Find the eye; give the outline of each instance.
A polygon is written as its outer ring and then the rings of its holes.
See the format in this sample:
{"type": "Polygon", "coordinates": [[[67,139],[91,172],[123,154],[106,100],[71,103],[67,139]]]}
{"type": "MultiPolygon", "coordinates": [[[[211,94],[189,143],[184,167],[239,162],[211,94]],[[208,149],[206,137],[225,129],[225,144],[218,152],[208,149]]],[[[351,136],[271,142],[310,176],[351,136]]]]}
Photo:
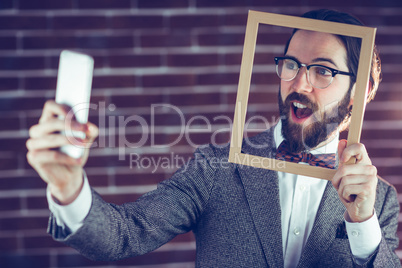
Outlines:
{"type": "Polygon", "coordinates": [[[285,64],[284,64],[286,68],[286,69],[290,70],[294,70],[298,69],[298,67],[297,63],[291,60],[285,60],[285,64]]]}
{"type": "Polygon", "coordinates": [[[328,69],[323,67],[315,66],[314,69],[314,71],[317,75],[322,76],[332,76],[332,72],[328,69]]]}

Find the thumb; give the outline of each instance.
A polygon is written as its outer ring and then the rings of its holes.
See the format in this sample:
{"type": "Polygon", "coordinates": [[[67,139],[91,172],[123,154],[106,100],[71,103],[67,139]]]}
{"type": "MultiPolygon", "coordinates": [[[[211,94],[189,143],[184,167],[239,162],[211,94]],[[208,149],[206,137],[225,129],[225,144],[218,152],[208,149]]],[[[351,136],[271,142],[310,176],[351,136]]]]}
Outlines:
{"type": "Polygon", "coordinates": [[[342,163],[346,162],[344,158],[343,160],[343,153],[347,146],[347,140],[343,140],[345,139],[341,140],[340,140],[338,144],[338,152],[339,162],[342,163]]]}

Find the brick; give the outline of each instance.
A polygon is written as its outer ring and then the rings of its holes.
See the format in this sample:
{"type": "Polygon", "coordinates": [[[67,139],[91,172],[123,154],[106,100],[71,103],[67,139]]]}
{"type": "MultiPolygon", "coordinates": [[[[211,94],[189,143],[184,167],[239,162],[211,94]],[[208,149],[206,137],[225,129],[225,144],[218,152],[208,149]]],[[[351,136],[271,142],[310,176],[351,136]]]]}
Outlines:
{"type": "Polygon", "coordinates": [[[277,73],[253,73],[252,76],[251,80],[251,84],[256,85],[266,85],[270,84],[279,85],[280,81],[279,77],[275,74],[277,73]]]}
{"type": "Polygon", "coordinates": [[[400,45],[402,42],[402,35],[393,35],[389,34],[389,35],[382,34],[378,34],[376,37],[376,44],[381,45],[400,45]]]}
{"type": "Polygon", "coordinates": [[[76,42],[75,36],[71,35],[63,35],[54,33],[52,34],[39,35],[31,36],[24,36],[22,39],[22,46],[24,50],[31,49],[73,49],[77,47],[76,42]]]}
{"type": "Polygon", "coordinates": [[[11,97],[13,98],[0,98],[0,111],[4,112],[17,111],[18,111],[23,107],[24,110],[27,110],[42,109],[44,104],[46,100],[44,97],[28,98],[17,98],[11,97]]]}
{"type": "Polygon", "coordinates": [[[134,41],[132,35],[111,36],[100,34],[88,34],[90,35],[77,37],[77,48],[94,49],[106,49],[127,48],[132,48],[134,45],[134,41]]]}
{"type": "Polygon", "coordinates": [[[161,16],[151,16],[135,15],[132,15],[128,16],[116,16],[111,18],[111,22],[112,28],[119,29],[141,29],[158,28],[162,28],[163,26],[163,17],[161,16]]]}
{"type": "Polygon", "coordinates": [[[24,80],[24,89],[27,90],[41,90],[50,89],[55,90],[57,85],[57,79],[56,75],[51,77],[47,76],[45,77],[25,77],[24,80]]]}
{"type": "Polygon", "coordinates": [[[8,56],[0,56],[0,70],[27,70],[44,69],[45,67],[45,58],[43,57],[27,56],[28,57],[8,56]]]}
{"type": "Polygon", "coordinates": [[[390,176],[400,176],[402,169],[401,171],[401,166],[383,167],[378,167],[377,165],[377,173],[381,176],[385,176],[383,177],[390,176]]]}
{"type": "Polygon", "coordinates": [[[138,8],[181,8],[188,7],[189,5],[189,0],[172,0],[168,1],[162,0],[155,0],[151,1],[147,0],[138,0],[138,5],[137,3],[138,8]]]}
{"type": "MultiPolygon", "coordinates": [[[[115,95],[117,96],[111,96],[111,103],[115,104],[118,108],[129,107],[137,108],[140,107],[149,107],[152,105],[150,104],[164,103],[164,99],[163,96],[159,95],[151,95],[149,96],[145,95],[123,96],[119,96],[115,95]]],[[[128,119],[126,116],[124,119],[128,119]]]]}
{"type": "MultiPolygon", "coordinates": [[[[398,64],[401,62],[402,62],[402,54],[397,54],[391,53],[393,54],[389,54],[381,53],[380,51],[381,62],[383,66],[387,64],[395,63],[398,64]]],[[[379,50],[383,51],[382,49],[379,50]]]]}
{"type": "Polygon", "coordinates": [[[0,29],[3,30],[25,30],[42,29],[46,29],[47,25],[47,20],[45,16],[31,16],[23,15],[25,16],[13,15],[2,15],[0,18],[0,29]]]}
{"type": "Polygon", "coordinates": [[[15,36],[0,36],[0,50],[15,50],[17,47],[17,41],[15,36]]]}
{"type": "Polygon", "coordinates": [[[192,15],[187,15],[171,16],[170,19],[170,27],[176,29],[184,28],[188,28],[207,27],[216,27],[220,26],[221,22],[219,15],[199,15],[196,14],[192,15]]]}
{"type": "Polygon", "coordinates": [[[257,38],[257,47],[260,45],[282,45],[284,46],[288,40],[290,36],[290,34],[288,33],[260,33],[259,31],[257,38]]]}
{"type": "Polygon", "coordinates": [[[152,35],[148,34],[144,34],[140,36],[140,39],[141,47],[180,47],[191,46],[191,37],[189,33],[179,32],[169,32],[171,33],[152,34],[152,35]]]}
{"type": "MultiPolygon", "coordinates": [[[[0,157],[0,170],[10,170],[17,169],[19,168],[18,163],[19,157],[18,153],[11,153],[11,152],[6,156],[2,154],[0,157]]],[[[3,139],[1,139],[0,142],[1,145],[3,139]]],[[[3,152],[3,149],[2,150],[3,152]]]]}
{"type": "Polygon", "coordinates": [[[209,33],[205,34],[201,34],[197,35],[197,40],[199,45],[202,46],[228,46],[243,45],[244,43],[244,34],[226,33],[214,34],[209,33]]]}
{"type": "MultiPolygon", "coordinates": [[[[108,57],[108,60],[110,67],[157,67],[161,65],[161,57],[158,55],[114,55],[108,57]]],[[[95,61],[96,63],[96,58],[95,61]]]]}
{"type": "Polygon", "coordinates": [[[228,26],[246,26],[247,22],[248,15],[247,12],[243,12],[245,13],[229,14],[227,14],[223,15],[223,25],[228,26]]]}
{"type": "Polygon", "coordinates": [[[119,157],[115,155],[111,155],[113,156],[104,156],[90,157],[87,162],[86,166],[89,167],[117,167],[121,166],[125,167],[129,166],[128,158],[123,161],[124,160],[119,160],[119,157]]]}
{"type": "MultiPolygon", "coordinates": [[[[398,73],[383,72],[383,80],[381,81],[388,83],[401,83],[402,81],[402,76],[398,73]]],[[[377,97],[382,94],[381,88],[377,95],[376,96],[376,100],[380,99],[377,97]]],[[[401,96],[401,94],[394,94],[397,96],[401,96]]],[[[393,93],[388,93],[391,94],[393,93]]],[[[381,87],[381,85],[379,86],[381,87]]],[[[399,97],[398,99],[400,99],[399,97]]]]}
{"type": "Polygon", "coordinates": [[[20,210],[20,199],[18,198],[1,198],[0,201],[0,211],[5,211],[20,210]]]}
{"type": "Polygon", "coordinates": [[[0,115],[0,122],[2,122],[1,130],[19,130],[21,126],[21,119],[18,115],[14,114],[9,114],[11,115],[0,115]]]}
{"type": "Polygon", "coordinates": [[[50,264],[50,257],[48,254],[42,255],[30,255],[26,253],[21,254],[11,253],[8,254],[0,255],[0,262],[2,265],[2,267],[10,268],[13,267],[17,268],[24,267],[51,267],[50,264]]]}
{"type": "MultiPolygon", "coordinates": [[[[263,64],[273,64],[274,62],[273,58],[276,56],[280,56],[276,53],[255,53],[254,58],[254,65],[263,64]]],[[[224,64],[227,65],[241,65],[242,57],[242,53],[240,52],[238,53],[232,53],[224,54],[224,64]]]]}
{"type": "Polygon", "coordinates": [[[47,227],[48,219],[47,217],[27,217],[25,218],[4,218],[0,219],[0,226],[2,231],[17,231],[41,229],[45,229],[47,227]]]}
{"type": "Polygon", "coordinates": [[[95,1],[95,2],[91,0],[78,0],[80,1],[76,1],[77,8],[82,9],[123,9],[130,8],[131,6],[131,1],[129,0],[121,0],[117,1],[111,0],[103,0],[95,1]]]}
{"type": "MultiPolygon", "coordinates": [[[[383,0],[360,0],[352,2],[347,0],[340,0],[335,4],[339,7],[354,7],[358,6],[373,7],[382,7],[380,8],[389,7],[401,7],[402,5],[399,1],[387,0],[381,1],[383,0]]],[[[309,5],[314,6],[320,6],[320,2],[317,0],[309,0],[309,5]]]]}
{"type": "Polygon", "coordinates": [[[248,3],[246,2],[248,1],[240,0],[222,0],[218,1],[210,0],[199,0],[196,2],[196,6],[199,7],[227,7],[242,6],[246,7],[248,3]]]}
{"type": "Polygon", "coordinates": [[[28,197],[27,200],[27,208],[30,209],[44,209],[44,210],[48,209],[48,203],[46,197],[42,196],[44,197],[28,197]]]}
{"type": "Polygon", "coordinates": [[[173,74],[171,75],[147,75],[142,77],[142,83],[143,87],[170,87],[187,86],[191,86],[195,85],[195,78],[193,74],[173,74]]]}
{"type": "MultiPolygon", "coordinates": [[[[399,92],[387,91],[383,91],[379,90],[376,95],[375,97],[375,101],[401,101],[402,103],[402,94],[399,92]]],[[[390,75],[388,74],[384,74],[384,79],[386,78],[390,78],[390,75]]],[[[393,75],[391,76],[397,78],[397,75],[393,75]]],[[[399,79],[401,82],[402,80],[401,78],[400,78],[399,79]]]]}
{"type": "Polygon", "coordinates": [[[44,229],[42,235],[29,236],[25,236],[23,239],[24,248],[29,249],[43,249],[67,247],[67,246],[62,243],[54,241],[51,236],[49,236],[44,229]]]}
{"type": "Polygon", "coordinates": [[[219,55],[217,54],[174,54],[172,55],[168,55],[167,60],[168,67],[169,66],[176,67],[197,66],[215,66],[219,64],[219,55]]]}
{"type": "Polygon", "coordinates": [[[0,79],[0,91],[10,90],[14,89],[18,89],[19,87],[19,83],[18,78],[14,78],[2,77],[0,79]]]}
{"type": "Polygon", "coordinates": [[[103,29],[107,28],[107,24],[106,17],[104,16],[56,16],[52,18],[52,29],[57,30],[76,29],[74,30],[91,29],[103,29]]]}
{"type": "Polygon", "coordinates": [[[113,88],[132,87],[136,87],[138,83],[136,77],[132,75],[128,75],[124,76],[120,75],[121,76],[96,76],[93,78],[92,87],[93,89],[102,88],[113,88]]]}
{"type": "Polygon", "coordinates": [[[35,189],[44,189],[46,188],[46,184],[40,179],[39,175],[35,175],[37,176],[25,176],[21,177],[5,178],[1,178],[0,181],[0,190],[14,190],[35,189]]]}
{"type": "MultiPolygon", "coordinates": [[[[362,140],[369,140],[388,139],[392,139],[396,137],[400,137],[400,135],[401,131],[396,129],[394,130],[389,129],[391,130],[384,131],[383,129],[373,130],[375,129],[365,130],[363,129],[361,136],[362,140]]],[[[364,128],[364,124],[363,122],[363,126],[364,128]]]]}
{"type": "Polygon", "coordinates": [[[401,159],[402,157],[402,148],[387,148],[386,150],[382,148],[371,148],[368,146],[367,145],[367,150],[369,153],[371,158],[372,158],[382,157],[389,158],[393,157],[401,159]]]}
{"type": "Polygon", "coordinates": [[[4,10],[5,9],[12,9],[13,7],[13,0],[2,0],[0,3],[0,9],[4,10]]]}
{"type": "MultiPolygon", "coordinates": [[[[3,237],[1,238],[0,239],[0,250],[2,253],[7,252],[13,252],[17,251],[19,247],[18,242],[18,238],[16,237],[3,237]]],[[[0,255],[0,262],[3,266],[4,263],[2,261],[1,253],[0,255]]],[[[13,266],[8,266],[11,267],[13,266]]]]}
{"type": "MultiPolygon", "coordinates": [[[[109,179],[107,174],[101,175],[96,175],[92,174],[88,171],[87,170],[87,174],[89,182],[92,187],[102,187],[109,186],[109,179]]],[[[94,158],[94,157],[90,155],[89,158],[90,159],[94,158]]]]}
{"type": "Polygon", "coordinates": [[[0,148],[2,148],[2,152],[7,151],[15,151],[24,152],[26,149],[25,142],[26,144],[27,137],[22,137],[24,138],[2,138],[0,141],[0,148]]]}
{"type": "MultiPolygon", "coordinates": [[[[57,267],[82,267],[89,266],[94,267],[100,266],[107,267],[110,263],[111,262],[101,261],[93,261],[83,256],[78,253],[74,254],[63,254],[57,255],[57,267]]],[[[114,261],[113,266],[115,263],[114,261]]]]}
{"type": "Polygon", "coordinates": [[[365,120],[398,120],[402,121],[402,110],[385,110],[381,111],[375,110],[366,110],[365,113],[365,120]]]}
{"type": "Polygon", "coordinates": [[[237,85],[238,83],[239,78],[239,74],[238,72],[236,73],[222,73],[206,74],[202,74],[198,75],[197,80],[197,85],[237,85]]]}
{"type": "Polygon", "coordinates": [[[277,103],[278,95],[277,93],[265,92],[250,92],[249,97],[248,103],[254,103],[252,104],[263,103],[273,103],[271,102],[277,103]]]}
{"type": "Polygon", "coordinates": [[[209,93],[205,94],[188,94],[174,95],[170,97],[170,99],[169,103],[173,105],[182,106],[206,105],[208,105],[220,104],[220,93],[209,93]]]}
{"type": "Polygon", "coordinates": [[[71,9],[73,6],[73,0],[56,1],[50,0],[33,1],[29,0],[19,0],[18,3],[18,8],[21,9],[27,9],[32,10],[36,9],[41,10],[62,9],[71,9]]]}

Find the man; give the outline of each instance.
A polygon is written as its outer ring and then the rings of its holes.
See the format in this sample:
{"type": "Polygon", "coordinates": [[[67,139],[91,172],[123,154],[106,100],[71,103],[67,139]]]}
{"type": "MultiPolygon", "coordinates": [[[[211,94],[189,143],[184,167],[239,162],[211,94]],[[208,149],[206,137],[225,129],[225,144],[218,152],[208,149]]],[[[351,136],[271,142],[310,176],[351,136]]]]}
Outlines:
{"type": "MultiPolygon", "coordinates": [[[[347,147],[344,140],[338,142],[337,132],[347,126],[353,99],[355,77],[360,46],[358,40],[323,33],[295,30],[286,47],[284,56],[275,58],[278,75],[281,79],[279,99],[281,118],[277,125],[244,143],[243,152],[268,157],[287,157],[281,148],[292,153],[304,152],[306,147],[311,154],[339,153],[338,169],[331,183],[318,179],[227,163],[228,146],[217,148],[211,145],[197,149],[194,159],[183,169],[175,173],[172,178],[159,184],[157,189],[143,196],[135,202],[119,206],[106,203],[90,187],[82,169],[88,155],[76,160],[51,149],[70,143],[67,138],[56,133],[64,129],[64,122],[55,116],[68,114],[63,107],[52,102],[47,102],[38,125],[31,127],[27,158],[48,185],[48,199],[52,215],[48,230],[55,239],[73,247],[89,258],[99,260],[114,260],[143,254],[158,248],[178,234],[193,231],[196,237],[197,253],[196,266],[201,267],[348,267],[356,266],[399,267],[400,263],[395,253],[399,241],[396,235],[399,207],[395,189],[378,177],[363,144],[357,144],[347,147]],[[357,164],[344,164],[353,157],[357,159],[357,164]],[[217,167],[216,162],[226,163],[217,167]]],[[[349,15],[333,11],[320,10],[306,13],[305,17],[361,25],[358,21],[349,15]]],[[[97,127],[89,123],[85,125],[73,124],[73,129],[85,132],[88,138],[76,145],[91,144],[97,135],[97,127]]],[[[378,58],[375,54],[369,88],[369,96],[373,96],[378,86],[379,76],[378,58]]]]}

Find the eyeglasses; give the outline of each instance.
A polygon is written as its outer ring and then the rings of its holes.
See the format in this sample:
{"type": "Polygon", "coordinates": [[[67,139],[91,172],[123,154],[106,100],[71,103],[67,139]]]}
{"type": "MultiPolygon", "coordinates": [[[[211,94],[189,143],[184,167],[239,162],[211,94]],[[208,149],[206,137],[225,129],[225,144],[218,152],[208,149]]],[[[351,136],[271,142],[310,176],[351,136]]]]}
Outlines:
{"type": "Polygon", "coordinates": [[[274,58],[276,65],[276,71],[279,78],[285,81],[290,81],[294,79],[297,75],[301,67],[306,67],[308,80],[311,86],[315,88],[323,89],[329,86],[332,82],[334,77],[338,74],[343,75],[354,76],[354,74],[352,73],[340,71],[329,67],[317,64],[313,64],[309,65],[303,64],[296,60],[290,57],[276,57],[274,58]]]}

